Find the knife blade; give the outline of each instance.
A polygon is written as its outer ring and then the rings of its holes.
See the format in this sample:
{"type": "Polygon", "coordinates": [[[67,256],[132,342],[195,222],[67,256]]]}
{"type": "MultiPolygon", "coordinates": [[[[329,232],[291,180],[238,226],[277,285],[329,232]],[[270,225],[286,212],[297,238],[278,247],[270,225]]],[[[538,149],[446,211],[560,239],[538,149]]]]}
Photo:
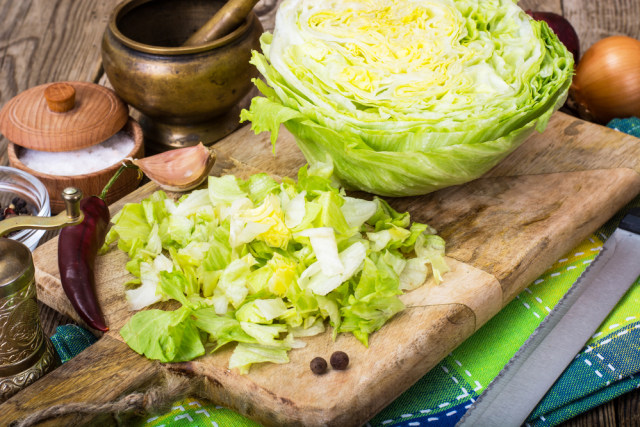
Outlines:
{"type": "Polygon", "coordinates": [[[457,426],[521,426],[546,393],[640,275],[640,208],[634,208],[624,217],[615,231],[606,241],[600,253],[518,351],[457,424],[457,426]]]}

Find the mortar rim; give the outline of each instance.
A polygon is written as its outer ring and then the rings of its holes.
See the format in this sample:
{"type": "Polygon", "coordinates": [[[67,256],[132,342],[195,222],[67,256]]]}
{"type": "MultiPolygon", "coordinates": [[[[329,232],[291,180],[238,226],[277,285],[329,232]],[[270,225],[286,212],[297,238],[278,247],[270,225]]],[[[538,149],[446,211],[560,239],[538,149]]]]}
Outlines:
{"type": "Polygon", "coordinates": [[[138,42],[127,37],[119,30],[118,25],[119,20],[127,13],[140,6],[155,0],[125,0],[116,6],[109,18],[108,29],[117,40],[124,45],[134,50],[145,53],[159,55],[185,55],[203,52],[215,49],[229,44],[242,36],[250,29],[257,17],[253,11],[245,18],[244,23],[230,33],[223,37],[202,45],[194,46],[188,46],[170,47],[149,45],[144,43],[138,42]]]}

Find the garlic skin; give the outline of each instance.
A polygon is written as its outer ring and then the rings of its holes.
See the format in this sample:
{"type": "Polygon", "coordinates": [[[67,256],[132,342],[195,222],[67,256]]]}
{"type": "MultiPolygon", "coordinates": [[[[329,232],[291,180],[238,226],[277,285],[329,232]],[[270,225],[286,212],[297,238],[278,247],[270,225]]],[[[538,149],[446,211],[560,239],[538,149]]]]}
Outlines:
{"type": "Polygon", "coordinates": [[[197,145],[173,150],[140,159],[133,159],[132,163],[138,167],[146,176],[167,191],[176,192],[183,192],[188,191],[197,187],[206,179],[215,163],[216,157],[215,152],[210,148],[200,143],[197,145]]]}

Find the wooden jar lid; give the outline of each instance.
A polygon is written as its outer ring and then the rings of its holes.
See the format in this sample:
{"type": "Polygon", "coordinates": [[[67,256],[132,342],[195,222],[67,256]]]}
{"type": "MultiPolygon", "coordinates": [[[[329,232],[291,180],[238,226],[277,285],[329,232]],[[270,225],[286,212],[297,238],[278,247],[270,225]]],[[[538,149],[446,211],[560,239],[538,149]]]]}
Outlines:
{"type": "Polygon", "coordinates": [[[93,83],[85,82],[60,82],[41,85],[29,89],[11,99],[0,112],[0,131],[9,141],[26,148],[44,151],[70,151],[88,147],[99,143],[107,139],[123,128],[128,120],[128,107],[111,89],[93,83]]]}

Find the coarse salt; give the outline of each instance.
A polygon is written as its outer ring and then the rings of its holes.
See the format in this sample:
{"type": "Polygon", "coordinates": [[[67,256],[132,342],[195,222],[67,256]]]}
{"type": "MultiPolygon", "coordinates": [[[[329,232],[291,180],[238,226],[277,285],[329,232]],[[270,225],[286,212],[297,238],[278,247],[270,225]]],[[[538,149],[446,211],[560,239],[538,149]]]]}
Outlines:
{"type": "Polygon", "coordinates": [[[78,150],[63,152],[48,152],[29,149],[22,149],[19,157],[25,166],[42,173],[60,176],[70,176],[86,174],[102,170],[123,160],[133,150],[134,140],[126,131],[120,131],[110,138],[96,145],[78,150]]]}

